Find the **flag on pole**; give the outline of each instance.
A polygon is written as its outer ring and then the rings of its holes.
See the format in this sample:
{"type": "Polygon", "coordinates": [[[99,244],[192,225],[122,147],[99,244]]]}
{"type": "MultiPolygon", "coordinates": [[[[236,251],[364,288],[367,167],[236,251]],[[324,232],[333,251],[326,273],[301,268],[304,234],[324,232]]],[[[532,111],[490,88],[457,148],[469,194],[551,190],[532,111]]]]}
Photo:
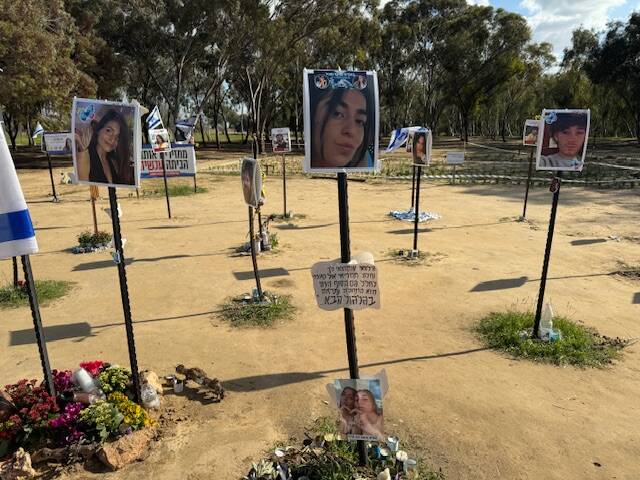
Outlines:
{"type": "Polygon", "coordinates": [[[418,131],[424,128],[420,126],[413,126],[411,127],[406,127],[394,130],[391,135],[391,139],[389,144],[385,152],[388,153],[393,151],[405,144],[408,138],[409,133],[418,131]]]}
{"type": "Polygon", "coordinates": [[[34,139],[38,137],[40,135],[44,133],[44,129],[42,125],[38,122],[34,130],[32,137],[34,139]]]}
{"type": "Polygon", "coordinates": [[[147,122],[148,130],[160,129],[164,128],[161,116],[159,110],[158,106],[156,105],[151,112],[147,118],[147,122]]]}
{"type": "Polygon", "coordinates": [[[195,126],[199,117],[200,116],[194,116],[187,119],[181,120],[176,123],[176,128],[183,132],[187,133],[195,129],[195,126]]]}
{"type": "Polygon", "coordinates": [[[0,259],[27,255],[39,251],[31,219],[18,179],[1,124],[0,126],[0,259]]]}

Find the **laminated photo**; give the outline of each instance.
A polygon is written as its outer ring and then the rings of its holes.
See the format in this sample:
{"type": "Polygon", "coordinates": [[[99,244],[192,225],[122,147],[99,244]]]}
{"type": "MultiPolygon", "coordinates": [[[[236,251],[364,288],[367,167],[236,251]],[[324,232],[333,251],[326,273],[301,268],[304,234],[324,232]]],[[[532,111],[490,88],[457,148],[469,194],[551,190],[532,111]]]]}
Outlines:
{"type": "Polygon", "coordinates": [[[523,145],[532,146],[536,146],[537,144],[540,121],[533,119],[527,119],[525,122],[523,134],[523,145]]]}
{"type": "Polygon", "coordinates": [[[304,171],[321,173],[344,172],[379,172],[378,149],[379,114],[377,73],[372,71],[312,70],[305,69],[303,76],[304,99],[305,151],[304,171]]]}
{"type": "Polygon", "coordinates": [[[406,143],[405,150],[408,153],[412,153],[413,144],[413,140],[414,132],[409,132],[406,143]]]}
{"type": "Polygon", "coordinates": [[[154,129],[148,131],[149,138],[150,144],[154,153],[166,153],[171,151],[171,144],[169,134],[166,129],[154,129]]]}
{"type": "Polygon", "coordinates": [[[284,153],[291,152],[291,141],[290,132],[289,128],[273,128],[271,132],[271,139],[274,153],[284,153]]]}
{"type": "Polygon", "coordinates": [[[87,99],[74,98],[72,111],[73,159],[76,183],[113,187],[136,188],[139,184],[139,162],[141,151],[141,131],[139,105],[135,103],[125,103],[87,99]]]}
{"type": "Polygon", "coordinates": [[[427,166],[430,164],[431,148],[432,137],[430,130],[423,129],[415,132],[414,131],[411,151],[412,151],[413,164],[417,166],[427,166]]]}
{"type": "Polygon", "coordinates": [[[341,434],[346,436],[348,440],[382,441],[384,437],[384,423],[382,399],[384,393],[382,387],[380,378],[372,379],[342,379],[334,381],[335,395],[335,405],[339,412],[339,430],[341,434]]]}
{"type": "Polygon", "coordinates": [[[52,155],[71,155],[73,148],[73,135],[69,132],[48,132],[43,134],[41,147],[43,152],[52,155]]]}
{"type": "Polygon", "coordinates": [[[565,171],[582,171],[586,154],[590,123],[590,110],[586,109],[558,110],[546,109],[542,111],[541,130],[542,140],[537,144],[536,170],[565,171]]]}
{"type": "Polygon", "coordinates": [[[260,205],[262,186],[262,180],[260,168],[257,160],[249,157],[243,159],[241,169],[241,176],[242,186],[245,203],[250,206],[256,208],[260,205]]]}

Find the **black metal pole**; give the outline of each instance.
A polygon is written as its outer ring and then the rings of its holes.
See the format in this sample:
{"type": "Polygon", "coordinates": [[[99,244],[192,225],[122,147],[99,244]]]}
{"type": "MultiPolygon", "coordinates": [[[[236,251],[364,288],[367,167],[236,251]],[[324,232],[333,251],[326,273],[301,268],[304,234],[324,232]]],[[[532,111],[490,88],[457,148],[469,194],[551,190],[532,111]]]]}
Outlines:
{"type": "Polygon", "coordinates": [[[286,183],[286,168],[285,155],[283,152],[282,160],[282,164],[283,186],[283,205],[284,203],[283,219],[288,217],[287,210],[287,204],[286,183]]]}
{"type": "Polygon", "coordinates": [[[263,295],[260,278],[257,261],[257,257],[255,249],[255,243],[254,220],[253,207],[249,206],[249,216],[250,238],[250,244],[252,261],[256,283],[256,287],[258,291],[259,300],[263,300],[263,295]]]}
{"type": "Polygon", "coordinates": [[[263,226],[261,218],[261,208],[257,207],[256,211],[257,211],[259,226],[259,235],[261,248],[261,252],[266,250],[266,246],[264,242],[263,230],[263,226]]]}
{"type": "Polygon", "coordinates": [[[530,185],[532,173],[533,155],[533,148],[530,153],[529,164],[528,175],[527,179],[523,210],[522,219],[526,219],[526,212],[530,185]]]}
{"type": "Polygon", "coordinates": [[[415,195],[415,204],[414,215],[415,213],[414,222],[414,228],[413,249],[415,253],[418,249],[417,245],[418,241],[419,208],[420,189],[421,173],[421,166],[417,166],[416,192],[415,195]]]}
{"type": "Polygon", "coordinates": [[[169,196],[167,180],[165,162],[165,154],[166,153],[162,152],[160,154],[162,163],[163,173],[164,184],[166,200],[167,205],[168,217],[170,219],[172,218],[171,213],[170,201],[169,196]]]}
{"type": "MultiPolygon", "coordinates": [[[[338,173],[338,193],[340,234],[341,248],[341,263],[348,263],[350,260],[350,243],[349,220],[348,202],[347,173],[338,173]]],[[[348,308],[344,308],[344,315],[347,349],[350,377],[352,379],[359,379],[359,374],[355,330],[353,311],[348,308]]],[[[367,453],[366,446],[364,441],[359,440],[357,444],[359,455],[359,465],[366,465],[367,461],[367,453]]]]}
{"type": "Polygon", "coordinates": [[[126,274],[126,268],[121,235],[117,203],[116,189],[113,187],[108,187],[112,222],[114,243],[118,258],[117,266],[118,270],[121,296],[122,301],[130,364],[134,389],[135,399],[137,403],[141,403],[141,389],[133,328],[130,302],[126,274]]]}
{"type": "Polygon", "coordinates": [[[543,266],[537,305],[532,337],[538,339],[541,316],[544,300],[544,296],[548,271],[551,250],[554,231],[557,208],[561,183],[561,172],[558,172],[556,177],[552,180],[552,189],[555,184],[555,191],[553,192],[553,196],[551,212],[543,266]]]}
{"type": "Polygon", "coordinates": [[[59,202],[56,191],[55,186],[52,169],[52,166],[49,153],[47,153],[48,169],[49,169],[51,185],[52,189],[52,194],[54,198],[54,202],[59,202]]]}
{"type": "Polygon", "coordinates": [[[17,257],[12,257],[13,269],[13,284],[14,288],[17,288],[19,279],[18,276],[18,266],[17,257]]]}
{"type": "Polygon", "coordinates": [[[194,193],[197,193],[197,174],[194,174],[194,193]]]}
{"type": "Polygon", "coordinates": [[[44,382],[46,389],[50,395],[55,396],[55,390],[48,355],[46,344],[46,340],[40,314],[37,294],[29,257],[28,255],[21,256],[24,274],[25,282],[33,320],[36,339],[38,346],[39,354],[44,376],[44,382]]]}
{"type": "Polygon", "coordinates": [[[415,202],[414,204],[415,198],[415,190],[416,170],[416,166],[412,164],[412,171],[413,169],[412,178],[412,184],[411,203],[411,208],[414,208],[415,202]]]}

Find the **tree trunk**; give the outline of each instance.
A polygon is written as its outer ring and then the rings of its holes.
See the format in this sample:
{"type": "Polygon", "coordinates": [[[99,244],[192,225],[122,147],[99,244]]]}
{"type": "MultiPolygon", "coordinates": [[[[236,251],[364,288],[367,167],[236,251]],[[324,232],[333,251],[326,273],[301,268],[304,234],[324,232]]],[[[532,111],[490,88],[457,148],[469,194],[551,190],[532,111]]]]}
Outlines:
{"type": "Polygon", "coordinates": [[[18,134],[19,124],[16,118],[8,114],[3,113],[4,122],[6,126],[9,137],[11,142],[12,150],[16,151],[16,139],[18,134]]]}
{"type": "Polygon", "coordinates": [[[229,136],[226,118],[224,113],[224,109],[225,108],[221,109],[221,114],[223,123],[223,127],[224,131],[227,141],[228,145],[232,143],[229,136]]]}

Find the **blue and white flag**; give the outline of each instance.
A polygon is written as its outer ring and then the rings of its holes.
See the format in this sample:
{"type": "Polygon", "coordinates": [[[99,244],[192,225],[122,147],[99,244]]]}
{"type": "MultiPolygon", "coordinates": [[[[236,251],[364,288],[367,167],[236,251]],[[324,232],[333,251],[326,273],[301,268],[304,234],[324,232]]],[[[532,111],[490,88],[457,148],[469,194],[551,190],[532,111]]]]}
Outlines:
{"type": "Polygon", "coordinates": [[[44,133],[44,129],[42,125],[38,122],[33,132],[32,138],[34,139],[38,137],[40,135],[44,133]]]}
{"type": "Polygon", "coordinates": [[[0,126],[0,259],[27,255],[39,251],[31,219],[18,179],[1,124],[0,126]]]}
{"type": "Polygon", "coordinates": [[[148,130],[162,129],[164,128],[161,116],[159,110],[158,106],[156,105],[151,112],[147,118],[147,122],[148,130]]]}
{"type": "Polygon", "coordinates": [[[409,136],[409,133],[421,130],[424,127],[418,126],[414,126],[410,127],[404,127],[399,129],[395,129],[392,133],[390,143],[384,153],[388,153],[393,151],[399,148],[405,144],[409,136]]]}
{"type": "Polygon", "coordinates": [[[196,124],[199,117],[200,116],[194,116],[187,119],[181,120],[179,120],[176,124],[176,128],[183,132],[188,133],[194,130],[196,124]]]}

